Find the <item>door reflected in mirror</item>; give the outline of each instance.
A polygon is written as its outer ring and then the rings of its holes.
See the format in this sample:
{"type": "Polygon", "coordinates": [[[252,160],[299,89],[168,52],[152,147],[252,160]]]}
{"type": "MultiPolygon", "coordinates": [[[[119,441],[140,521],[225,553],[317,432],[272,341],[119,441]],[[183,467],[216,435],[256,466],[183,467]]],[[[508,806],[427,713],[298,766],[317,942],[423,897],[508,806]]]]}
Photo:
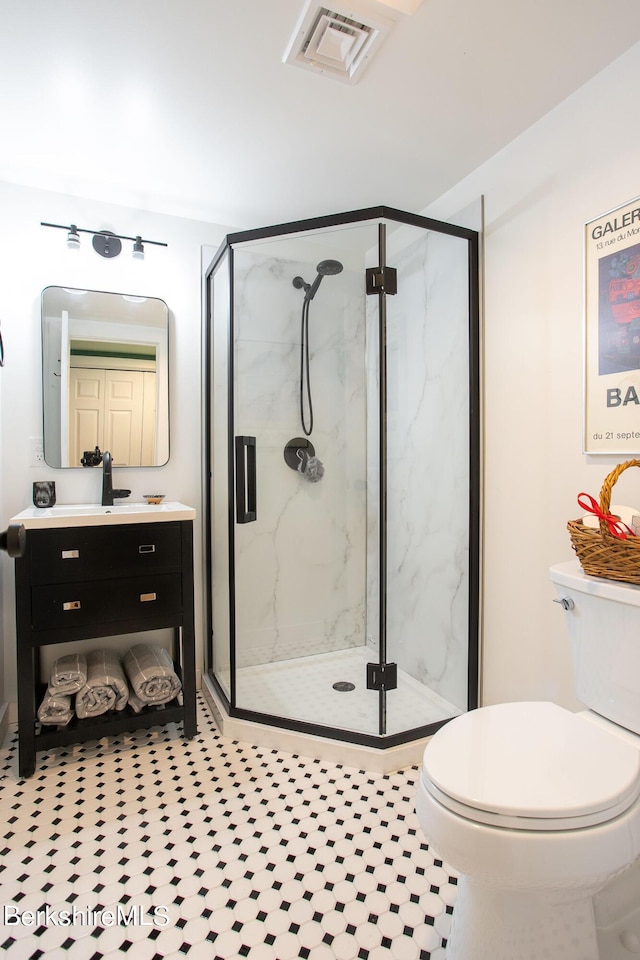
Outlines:
{"type": "Polygon", "coordinates": [[[80,467],[84,453],[98,448],[111,451],[114,466],[161,466],[169,460],[169,395],[168,372],[169,312],[166,303],[160,299],[50,286],[42,291],[42,326],[44,453],[46,463],[52,467],[80,467]]]}

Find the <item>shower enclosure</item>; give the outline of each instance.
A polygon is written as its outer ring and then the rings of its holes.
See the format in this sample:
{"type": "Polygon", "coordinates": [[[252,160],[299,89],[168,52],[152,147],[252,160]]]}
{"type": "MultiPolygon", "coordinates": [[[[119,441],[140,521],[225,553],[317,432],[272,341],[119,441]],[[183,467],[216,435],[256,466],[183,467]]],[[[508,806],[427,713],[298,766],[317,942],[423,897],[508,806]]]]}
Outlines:
{"type": "Polygon", "coordinates": [[[205,537],[208,569],[207,678],[230,716],[377,748],[396,746],[431,734],[447,720],[477,705],[478,657],[479,483],[478,234],[474,231],[383,206],[228,235],[207,272],[207,322],[205,326],[205,537]]]}

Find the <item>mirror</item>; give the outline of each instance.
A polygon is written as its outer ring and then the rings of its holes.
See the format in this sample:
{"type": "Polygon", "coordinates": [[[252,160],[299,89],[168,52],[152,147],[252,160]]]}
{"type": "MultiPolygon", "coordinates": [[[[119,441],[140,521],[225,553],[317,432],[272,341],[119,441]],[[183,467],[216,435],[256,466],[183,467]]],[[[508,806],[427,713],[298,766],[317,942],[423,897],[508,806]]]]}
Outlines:
{"type": "Polygon", "coordinates": [[[47,464],[54,468],[79,467],[85,451],[110,450],[115,466],[161,466],[169,460],[168,357],[169,314],[167,304],[160,299],[50,286],[42,291],[42,327],[44,456],[47,464]]]}

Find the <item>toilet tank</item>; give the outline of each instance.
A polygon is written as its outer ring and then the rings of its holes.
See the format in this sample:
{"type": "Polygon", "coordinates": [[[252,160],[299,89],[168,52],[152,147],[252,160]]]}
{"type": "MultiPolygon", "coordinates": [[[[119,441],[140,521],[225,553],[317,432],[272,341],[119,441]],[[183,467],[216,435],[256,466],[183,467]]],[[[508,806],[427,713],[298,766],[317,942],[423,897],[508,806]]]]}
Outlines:
{"type": "Polygon", "coordinates": [[[566,600],[571,602],[558,607],[559,614],[565,618],[571,645],[576,696],[590,709],[633,732],[640,734],[640,586],[588,576],[583,571],[577,559],[550,567],[550,576],[560,601],[566,600]]]}

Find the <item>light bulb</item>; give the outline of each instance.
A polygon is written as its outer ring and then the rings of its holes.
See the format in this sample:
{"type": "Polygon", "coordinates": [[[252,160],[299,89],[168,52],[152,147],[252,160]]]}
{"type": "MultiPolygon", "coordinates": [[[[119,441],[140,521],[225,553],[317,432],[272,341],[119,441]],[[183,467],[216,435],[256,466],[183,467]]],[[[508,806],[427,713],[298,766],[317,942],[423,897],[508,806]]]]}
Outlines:
{"type": "Polygon", "coordinates": [[[80,238],[77,229],[76,225],[71,224],[68,234],[67,239],[67,246],[69,249],[76,250],[80,248],[80,238]]]}

